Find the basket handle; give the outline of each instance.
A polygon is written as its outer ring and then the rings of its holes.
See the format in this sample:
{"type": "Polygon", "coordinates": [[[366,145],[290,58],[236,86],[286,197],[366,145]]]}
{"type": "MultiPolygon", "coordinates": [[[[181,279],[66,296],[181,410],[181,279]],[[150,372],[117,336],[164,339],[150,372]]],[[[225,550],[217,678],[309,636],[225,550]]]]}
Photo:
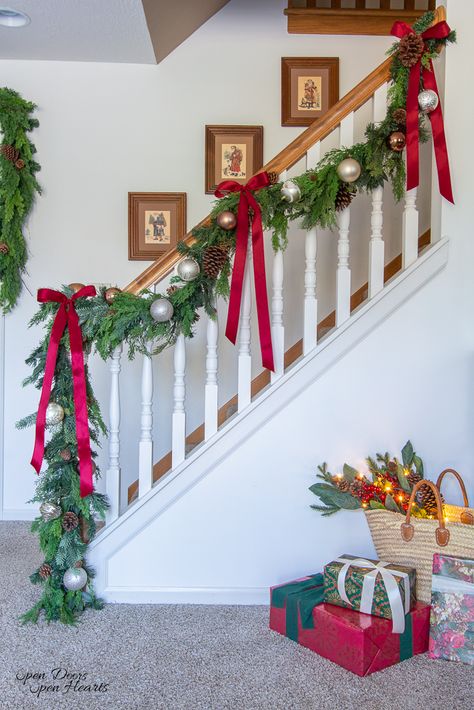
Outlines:
{"type": "Polygon", "coordinates": [[[439,526],[435,532],[437,546],[444,547],[448,544],[450,536],[450,532],[445,526],[443,515],[441,496],[437,487],[431,480],[423,479],[417,482],[413,488],[408,506],[405,522],[401,526],[401,531],[402,539],[407,542],[413,539],[414,533],[414,527],[410,521],[412,505],[414,504],[416,494],[421,487],[428,485],[432,490],[435,496],[437,508],[437,515],[439,526]]]}
{"type": "Polygon", "coordinates": [[[452,473],[457,480],[460,486],[462,493],[465,507],[469,507],[468,497],[467,494],[464,482],[460,474],[455,470],[451,468],[447,468],[441,472],[438,478],[436,485],[439,490],[441,486],[442,481],[446,473],[452,473]]]}

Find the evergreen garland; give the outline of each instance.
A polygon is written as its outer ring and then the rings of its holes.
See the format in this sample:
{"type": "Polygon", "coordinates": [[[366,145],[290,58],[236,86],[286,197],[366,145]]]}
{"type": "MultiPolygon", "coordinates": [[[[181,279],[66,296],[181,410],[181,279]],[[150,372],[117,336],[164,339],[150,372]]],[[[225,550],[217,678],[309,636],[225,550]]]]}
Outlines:
{"type": "Polygon", "coordinates": [[[27,260],[27,248],[23,232],[23,227],[33,204],[35,193],[40,193],[41,189],[35,175],[41,168],[34,158],[36,150],[27,134],[40,124],[33,115],[36,105],[23,99],[18,93],[8,88],[0,88],[0,132],[2,136],[2,144],[0,150],[0,310],[7,312],[12,310],[16,304],[22,289],[22,275],[25,271],[27,260]]]}
{"type": "MultiPolygon", "coordinates": [[[[216,222],[217,215],[226,210],[237,212],[239,193],[230,193],[215,203],[208,222],[193,230],[194,243],[179,242],[178,250],[185,257],[193,257],[201,268],[196,280],[185,282],[175,275],[166,293],[158,294],[145,290],[138,296],[120,291],[109,305],[103,289],[96,297],[75,300],[75,305],[82,331],[85,351],[96,350],[104,360],[110,357],[117,346],[126,342],[130,359],[138,352],[146,355],[148,342],[154,342],[154,354],[174,344],[179,333],[191,338],[200,307],[211,317],[215,317],[215,296],[228,297],[232,255],[235,250],[235,232],[222,229],[216,222]],[[217,278],[210,277],[202,267],[205,250],[218,245],[226,256],[217,278]],[[168,298],[174,310],[171,320],[163,323],[154,322],[149,307],[157,298],[168,298]]],[[[69,358],[69,336],[65,334],[60,344],[51,399],[64,407],[65,419],[54,431],[45,450],[47,469],[40,477],[33,501],[59,503],[63,515],[73,511],[84,523],[88,534],[81,536],[77,528],[66,532],[59,519],[47,522],[40,517],[34,521],[32,531],[38,534],[44,561],[31,577],[32,583],[43,583],[43,593],[37,604],[23,616],[24,621],[36,621],[42,610],[48,620],[56,619],[72,624],[86,607],[100,608],[100,602],[94,595],[92,584],[93,571],[84,564],[88,577],[87,591],[68,592],[62,582],[65,570],[84,560],[88,542],[95,534],[95,517],[104,517],[107,506],[105,496],[95,493],[80,499],[71,366],[69,358]],[[61,454],[66,448],[72,455],[66,462],[61,454]]],[[[405,187],[405,170],[402,155],[389,150],[387,139],[394,130],[401,130],[395,112],[406,105],[408,74],[397,58],[398,41],[390,51],[393,57],[387,116],[380,124],[367,126],[364,142],[330,151],[315,168],[294,179],[301,192],[301,199],[293,203],[282,202],[280,182],[256,192],[255,197],[261,207],[263,227],[271,231],[274,250],[285,249],[289,222],[298,219],[305,230],[317,226],[330,229],[336,225],[336,197],[342,188],[353,195],[358,191],[370,191],[390,180],[396,200],[403,196],[405,187]],[[355,183],[347,185],[338,178],[337,167],[347,157],[355,158],[361,164],[361,175],[355,183]]],[[[60,304],[47,302],[41,306],[29,325],[44,325],[44,338],[26,361],[33,371],[23,384],[33,384],[41,390],[52,323],[60,304]]],[[[342,507],[354,508],[360,505],[357,499],[333,486],[324,467],[320,469],[324,484],[315,484],[315,492],[326,505],[321,511],[327,515],[342,507]]],[[[86,368],[89,422],[92,443],[98,445],[100,432],[105,433],[105,428],[86,368]]],[[[455,41],[453,32],[446,40],[427,41],[424,63],[447,41],[455,41]]],[[[415,31],[421,32],[433,23],[434,13],[428,12],[414,25],[415,31]]],[[[39,189],[33,175],[38,165],[31,162],[29,175],[31,195],[39,189]]],[[[35,424],[36,413],[17,423],[20,428],[35,424]]],[[[13,305],[16,295],[10,277],[9,305],[13,305]]],[[[428,138],[420,115],[420,141],[428,138]]],[[[70,298],[74,292],[65,285],[62,292],[70,298]]],[[[9,92],[8,97],[14,97],[23,105],[16,94],[9,92]]],[[[29,128],[37,124],[29,118],[29,128]]],[[[34,105],[26,104],[31,112],[34,105]]]]}

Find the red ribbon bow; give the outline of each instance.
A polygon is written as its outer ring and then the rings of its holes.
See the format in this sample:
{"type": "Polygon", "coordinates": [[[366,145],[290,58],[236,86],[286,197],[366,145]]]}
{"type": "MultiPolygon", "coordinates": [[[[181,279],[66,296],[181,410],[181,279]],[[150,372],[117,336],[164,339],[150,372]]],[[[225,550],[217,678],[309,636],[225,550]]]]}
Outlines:
{"type": "Polygon", "coordinates": [[[31,464],[39,474],[44,457],[46,412],[50,397],[60,341],[67,326],[69,330],[70,346],[71,354],[77,442],[80,478],[80,494],[82,498],[93,492],[92,465],[88,420],[85,376],[82,335],[78,317],[73,302],[79,298],[97,295],[95,286],[87,286],[82,288],[70,298],[57,291],[49,289],[38,289],[37,301],[41,303],[56,302],[61,304],[56,315],[52,328],[46,359],[45,371],[36,422],[36,433],[34,450],[31,464]]]}
{"type": "MultiPolygon", "coordinates": [[[[419,133],[418,110],[418,95],[421,75],[423,77],[424,89],[435,91],[438,95],[437,83],[431,58],[429,62],[429,71],[425,72],[420,59],[410,70],[406,105],[407,113],[406,129],[407,135],[406,145],[407,153],[407,190],[417,187],[419,183],[419,133]]],[[[433,142],[437,166],[440,193],[448,200],[454,203],[452,190],[448,155],[441,106],[439,102],[437,108],[428,114],[432,126],[433,142]]],[[[444,20],[425,30],[420,36],[425,40],[446,38],[450,33],[450,28],[444,20]]],[[[391,34],[399,38],[414,32],[413,28],[405,22],[398,21],[392,26],[391,34]]]]}
{"type": "Polygon", "coordinates": [[[228,316],[226,328],[226,337],[234,344],[236,343],[241,306],[243,283],[247,253],[249,216],[251,221],[253,261],[256,301],[262,359],[263,366],[270,370],[274,371],[274,363],[266,282],[263,231],[260,205],[251,192],[270,185],[270,181],[267,172],[262,172],[252,177],[245,186],[231,180],[222,181],[217,187],[214,194],[219,198],[230,192],[240,192],[240,196],[237,216],[236,239],[236,250],[231,285],[228,316]]]}

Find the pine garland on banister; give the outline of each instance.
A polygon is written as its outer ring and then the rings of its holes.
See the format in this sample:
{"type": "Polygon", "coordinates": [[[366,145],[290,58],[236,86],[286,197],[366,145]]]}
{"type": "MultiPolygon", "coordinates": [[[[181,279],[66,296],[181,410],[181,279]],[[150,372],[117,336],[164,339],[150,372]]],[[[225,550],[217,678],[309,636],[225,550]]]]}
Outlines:
{"type": "MultiPolygon", "coordinates": [[[[33,524],[44,559],[30,580],[42,585],[42,595],[36,605],[22,617],[26,621],[36,621],[43,610],[48,620],[58,619],[72,624],[86,607],[100,607],[92,586],[93,571],[85,563],[88,542],[95,534],[95,517],[104,517],[107,506],[106,497],[96,492],[84,496],[83,484],[84,460],[97,457],[95,449],[82,455],[78,446],[73,389],[77,384],[77,348],[71,352],[68,330],[55,341],[53,325],[58,316],[76,310],[85,355],[95,349],[103,359],[109,358],[116,347],[126,343],[130,359],[138,352],[147,353],[148,343],[153,342],[154,354],[174,344],[179,334],[191,338],[201,307],[211,318],[215,317],[216,296],[228,297],[232,257],[236,251],[236,240],[244,226],[245,250],[249,215],[254,229],[261,218],[263,227],[272,232],[273,248],[277,250],[286,248],[289,221],[299,220],[303,229],[336,227],[337,212],[348,206],[356,192],[372,190],[390,180],[396,198],[401,199],[405,189],[405,170],[401,149],[404,142],[407,94],[414,59],[421,43],[411,39],[404,41],[401,58],[399,42],[390,50],[393,57],[387,116],[380,124],[367,126],[365,142],[329,152],[315,168],[283,184],[277,182],[275,175],[259,174],[257,182],[263,189],[228,187],[240,191],[231,192],[221,189],[222,196],[214,206],[209,223],[193,230],[194,244],[179,243],[178,248],[183,258],[165,293],[158,294],[146,290],[138,296],[110,288],[86,299],[81,283],[64,286],[61,293],[49,291],[30,324],[44,326],[44,337],[26,362],[33,370],[24,384],[33,384],[41,391],[51,365],[51,358],[47,361],[48,348],[58,345],[48,405],[45,416],[51,433],[43,455],[47,465],[39,480],[34,501],[41,503],[41,515],[33,524]],[[74,378],[70,360],[75,358],[76,364],[74,378]]],[[[105,428],[86,366],[84,376],[91,443],[96,446],[105,428]]],[[[441,45],[454,40],[454,33],[445,33],[442,38],[424,40],[421,64],[427,67],[441,45]]],[[[433,23],[434,13],[428,12],[414,24],[414,31],[420,35],[433,23]]],[[[18,423],[19,428],[40,423],[40,415],[33,414],[18,423]]],[[[427,140],[423,114],[419,113],[419,140],[427,140]]],[[[15,292],[10,290],[8,303],[13,304],[15,292]]],[[[422,72],[418,88],[424,88],[422,72]]],[[[101,473],[95,468],[96,480],[101,473]]],[[[36,181],[29,184],[37,189],[36,181]]]]}
{"type": "Polygon", "coordinates": [[[0,149],[0,311],[10,312],[16,304],[22,289],[22,275],[25,271],[27,260],[27,248],[23,232],[23,227],[34,202],[35,194],[42,192],[35,175],[41,168],[33,157],[37,150],[27,135],[40,124],[33,116],[36,105],[25,100],[16,92],[7,88],[0,88],[0,132],[3,137],[0,149]]]}

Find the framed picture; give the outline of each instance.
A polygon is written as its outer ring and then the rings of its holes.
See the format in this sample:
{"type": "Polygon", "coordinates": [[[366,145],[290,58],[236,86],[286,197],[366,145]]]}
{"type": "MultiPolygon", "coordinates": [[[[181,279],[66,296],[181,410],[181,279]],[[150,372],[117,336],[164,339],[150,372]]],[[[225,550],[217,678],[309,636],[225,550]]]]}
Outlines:
{"type": "Polygon", "coordinates": [[[260,170],[263,165],[263,126],[225,126],[207,125],[205,129],[205,194],[212,194],[219,183],[224,180],[233,180],[244,185],[251,176],[260,170]]]}
{"type": "Polygon", "coordinates": [[[282,126],[308,126],[327,112],[329,108],[339,100],[339,58],[284,57],[281,61],[282,99],[282,126]]]}
{"type": "Polygon", "coordinates": [[[142,260],[153,261],[176,246],[177,242],[186,235],[186,193],[151,193],[147,192],[139,193],[128,193],[129,245],[129,260],[142,260]]]}

